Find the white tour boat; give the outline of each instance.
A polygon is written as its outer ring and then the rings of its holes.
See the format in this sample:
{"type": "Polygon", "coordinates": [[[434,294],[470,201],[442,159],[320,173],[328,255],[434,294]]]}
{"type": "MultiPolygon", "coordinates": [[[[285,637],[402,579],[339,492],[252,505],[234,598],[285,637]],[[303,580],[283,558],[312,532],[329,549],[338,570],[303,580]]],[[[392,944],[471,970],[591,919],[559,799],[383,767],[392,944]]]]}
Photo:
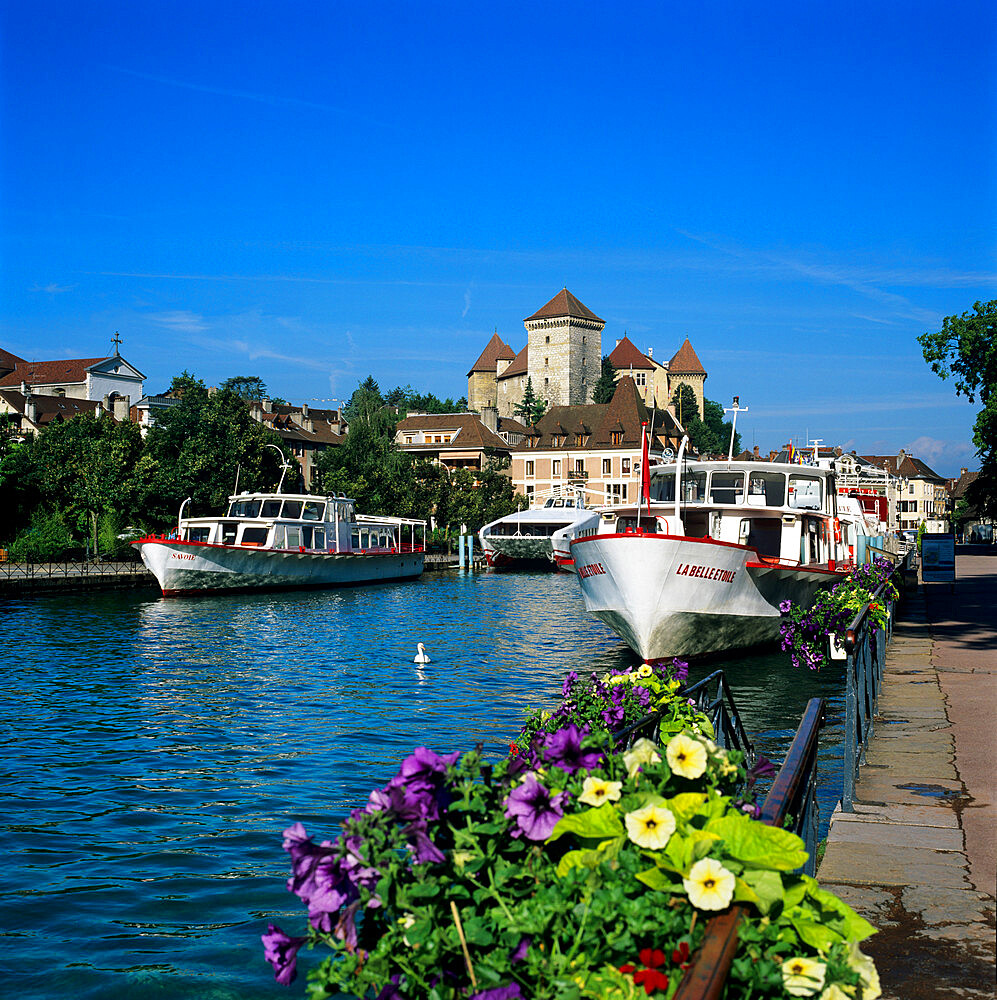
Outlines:
{"type": "Polygon", "coordinates": [[[584,520],[593,520],[593,511],[586,509],[581,491],[567,495],[551,495],[541,506],[509,514],[482,527],[479,532],[479,538],[489,566],[496,568],[511,568],[535,563],[548,564],[555,562],[552,537],[557,532],[584,520]]]}
{"type": "Polygon", "coordinates": [[[684,440],[676,462],[651,468],[644,503],[604,511],[598,532],[574,540],[570,546],[587,610],[613,628],[644,661],[673,656],[693,656],[766,642],[778,638],[781,601],[810,604],[818,588],[836,582],[850,567],[842,559],[835,479],[832,470],[790,464],[726,461],[683,461],[684,440]]]}
{"type": "Polygon", "coordinates": [[[176,530],[169,536],[149,536],[135,541],[144,563],[155,576],[165,596],[207,591],[346,586],[419,577],[424,567],[425,521],[357,515],[354,501],[346,497],[280,493],[280,485],[276,493],[246,492],[229,497],[228,514],[208,518],[182,516],[189,499],[182,505],[176,530]]]}

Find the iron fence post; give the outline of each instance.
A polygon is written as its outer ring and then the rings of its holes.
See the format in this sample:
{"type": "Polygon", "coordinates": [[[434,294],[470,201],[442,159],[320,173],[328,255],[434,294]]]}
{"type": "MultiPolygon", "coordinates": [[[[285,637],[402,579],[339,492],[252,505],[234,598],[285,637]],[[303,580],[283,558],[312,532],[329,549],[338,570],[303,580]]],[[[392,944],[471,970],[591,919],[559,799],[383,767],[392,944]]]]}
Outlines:
{"type": "Polygon", "coordinates": [[[855,744],[857,727],[856,708],[857,696],[855,678],[855,659],[856,651],[854,645],[847,652],[846,667],[845,720],[843,747],[843,777],[842,810],[849,813],[854,812],[854,796],[856,767],[855,752],[855,744]]]}

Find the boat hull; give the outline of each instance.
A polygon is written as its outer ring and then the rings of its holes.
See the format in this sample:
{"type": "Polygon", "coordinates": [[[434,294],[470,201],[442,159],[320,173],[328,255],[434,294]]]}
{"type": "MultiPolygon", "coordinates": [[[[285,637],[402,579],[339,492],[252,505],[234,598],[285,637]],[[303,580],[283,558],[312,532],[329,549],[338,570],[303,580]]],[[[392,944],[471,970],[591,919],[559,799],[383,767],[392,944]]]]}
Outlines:
{"type": "Polygon", "coordinates": [[[540,565],[553,566],[552,544],[550,536],[508,536],[486,535],[481,538],[482,547],[489,565],[495,568],[510,568],[540,565]]]}
{"type": "Polygon", "coordinates": [[[786,600],[810,605],[818,588],[841,578],[841,573],[815,567],[801,567],[762,561],[754,550],[743,546],[681,536],[634,534],[630,535],[598,535],[573,541],[571,549],[587,610],[608,625],[645,661],[674,656],[696,656],[766,643],[778,638],[780,621],[779,602],[786,600]]]}
{"type": "Polygon", "coordinates": [[[423,551],[372,553],[328,553],[249,548],[217,545],[172,539],[154,540],[135,541],[144,564],[155,575],[164,596],[205,592],[347,586],[415,578],[423,573],[424,557],[423,551]]]}

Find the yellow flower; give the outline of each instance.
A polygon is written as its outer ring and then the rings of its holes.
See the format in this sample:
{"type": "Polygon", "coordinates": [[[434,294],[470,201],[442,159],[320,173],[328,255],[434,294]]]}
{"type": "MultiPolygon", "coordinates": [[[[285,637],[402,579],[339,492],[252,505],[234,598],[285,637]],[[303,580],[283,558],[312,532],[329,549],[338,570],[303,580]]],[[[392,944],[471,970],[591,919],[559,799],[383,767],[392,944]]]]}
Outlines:
{"type": "Polygon", "coordinates": [[[826,974],[826,964],[802,956],[790,958],[781,965],[784,987],[787,993],[792,996],[812,996],[816,994],[823,988],[826,974]]]}
{"type": "Polygon", "coordinates": [[[821,993],[820,1000],[853,1000],[854,994],[854,987],[848,987],[848,989],[853,989],[852,993],[846,992],[844,988],[840,987],[836,984],[832,984],[821,993]]]}
{"type": "Polygon", "coordinates": [[[863,1000],[875,1000],[882,995],[881,985],[878,972],[872,959],[863,953],[856,942],[850,942],[849,951],[846,961],[850,968],[859,973],[863,988],[863,1000]]]}
{"type": "Polygon", "coordinates": [[[647,678],[653,676],[653,668],[647,663],[641,665],[637,672],[638,678],[647,678]]]}
{"type": "Polygon", "coordinates": [[[714,859],[704,858],[692,866],[688,876],[683,878],[683,883],[691,903],[699,909],[708,910],[722,910],[730,904],[735,886],[735,876],[714,859]]]}
{"type": "Polygon", "coordinates": [[[583,791],[578,800],[582,803],[593,806],[598,806],[607,801],[611,802],[619,800],[621,796],[622,783],[609,781],[593,776],[587,776],[583,785],[583,791]]]}
{"type": "Polygon", "coordinates": [[[639,846],[655,850],[663,849],[676,828],[676,821],[671,811],[666,808],[652,804],[625,815],[625,821],[629,838],[639,846]]]}
{"type": "Polygon", "coordinates": [[[634,742],[630,751],[624,754],[623,760],[628,770],[628,776],[633,778],[641,766],[651,763],[659,763],[661,759],[660,755],[656,752],[655,745],[650,739],[642,738],[634,742]]]}
{"type": "Polygon", "coordinates": [[[668,763],[673,773],[685,778],[694,779],[703,775],[706,769],[707,757],[705,747],[700,742],[680,733],[670,740],[666,748],[666,755],[668,763]]]}

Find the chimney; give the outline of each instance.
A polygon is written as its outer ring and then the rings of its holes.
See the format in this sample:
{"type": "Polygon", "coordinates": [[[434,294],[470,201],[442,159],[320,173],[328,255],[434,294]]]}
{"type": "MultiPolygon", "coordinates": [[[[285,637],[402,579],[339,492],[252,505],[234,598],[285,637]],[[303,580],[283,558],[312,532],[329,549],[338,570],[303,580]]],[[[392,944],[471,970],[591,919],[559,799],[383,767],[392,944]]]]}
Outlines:
{"type": "Polygon", "coordinates": [[[262,403],[263,411],[267,413],[272,413],[272,401],[268,398],[263,398],[262,403]]]}
{"type": "Polygon", "coordinates": [[[653,348],[649,347],[646,352],[646,355],[649,359],[653,359],[653,348]]]}
{"type": "Polygon", "coordinates": [[[960,478],[961,478],[967,474],[968,470],[968,469],[964,467],[960,469],[960,478]]]}
{"type": "Polygon", "coordinates": [[[20,384],[20,390],[21,394],[27,397],[30,391],[30,388],[26,382],[23,379],[20,384]]]}
{"type": "Polygon", "coordinates": [[[898,470],[906,457],[906,453],[904,449],[899,449],[896,465],[898,470]]]}
{"type": "Polygon", "coordinates": [[[32,424],[37,424],[38,415],[37,414],[37,405],[34,397],[30,393],[25,396],[24,413],[26,420],[32,424]]]}
{"type": "Polygon", "coordinates": [[[306,403],[302,403],[301,408],[301,414],[303,418],[307,420],[309,416],[309,408],[306,403]]]}
{"type": "Polygon", "coordinates": [[[497,407],[487,406],[482,408],[480,415],[481,421],[483,425],[494,433],[497,433],[498,423],[498,412],[497,407]]]}

